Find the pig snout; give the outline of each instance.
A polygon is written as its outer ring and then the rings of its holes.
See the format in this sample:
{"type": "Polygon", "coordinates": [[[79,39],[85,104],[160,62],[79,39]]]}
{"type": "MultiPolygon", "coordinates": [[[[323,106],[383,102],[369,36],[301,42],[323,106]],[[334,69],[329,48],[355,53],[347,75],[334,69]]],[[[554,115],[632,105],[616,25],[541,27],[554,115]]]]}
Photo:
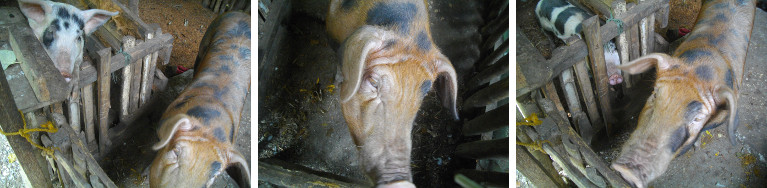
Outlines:
{"type": "Polygon", "coordinates": [[[415,188],[416,186],[410,182],[406,181],[400,181],[396,182],[387,184],[381,185],[376,186],[376,188],[415,188]]]}
{"type": "Polygon", "coordinates": [[[607,70],[607,74],[609,75],[609,85],[615,85],[619,84],[623,82],[623,78],[620,70],[618,67],[620,64],[620,58],[614,42],[610,41],[604,48],[605,61],[607,70]]]}
{"type": "Polygon", "coordinates": [[[620,173],[623,178],[636,187],[646,187],[647,183],[658,177],[660,175],[665,171],[672,158],[672,154],[663,152],[651,144],[645,143],[643,144],[629,145],[616,161],[614,161],[611,167],[620,173]]]}

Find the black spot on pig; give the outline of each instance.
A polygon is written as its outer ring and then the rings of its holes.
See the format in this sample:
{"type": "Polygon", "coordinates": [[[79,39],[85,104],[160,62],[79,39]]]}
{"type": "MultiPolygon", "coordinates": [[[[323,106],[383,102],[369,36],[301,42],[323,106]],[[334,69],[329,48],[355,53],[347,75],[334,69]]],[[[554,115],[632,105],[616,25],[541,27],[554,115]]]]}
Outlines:
{"type": "Polygon", "coordinates": [[[685,59],[685,63],[690,64],[694,63],[696,61],[700,58],[706,56],[710,56],[713,54],[710,52],[705,50],[697,49],[690,49],[692,50],[688,50],[682,53],[679,57],[685,59]]]}
{"type": "Polygon", "coordinates": [[[52,47],[52,43],[54,40],[56,30],[57,31],[56,27],[49,27],[44,31],[43,36],[43,43],[46,49],[50,49],[52,47]]]}
{"type": "Polygon", "coordinates": [[[227,141],[225,135],[224,130],[220,127],[218,127],[214,129],[213,134],[216,139],[220,142],[225,142],[227,141]]]}
{"type": "Polygon", "coordinates": [[[713,8],[718,9],[720,9],[724,8],[729,7],[729,4],[725,2],[721,3],[720,3],[713,5],[713,8]]]}
{"type": "MultiPolygon", "coordinates": [[[[554,24],[556,28],[559,32],[564,33],[565,29],[565,25],[568,19],[576,13],[578,9],[575,7],[571,7],[567,8],[558,14],[554,23],[554,24]]],[[[577,32],[577,27],[576,30],[577,32]]]]}
{"type": "Polygon", "coordinates": [[[222,163],[217,161],[214,161],[211,165],[209,173],[209,178],[207,179],[211,179],[215,178],[216,174],[217,173],[221,170],[222,166],[222,163]]]}
{"type": "Polygon", "coordinates": [[[232,74],[232,72],[231,68],[227,65],[223,65],[220,67],[220,71],[226,74],[232,74]]]}
{"type": "Polygon", "coordinates": [[[693,101],[689,103],[688,104],[685,111],[684,118],[685,122],[687,122],[692,121],[695,116],[699,113],[702,108],[702,103],[698,101],[693,101]]]}
{"type": "Polygon", "coordinates": [[[175,105],[174,106],[175,110],[176,109],[183,107],[190,99],[194,97],[194,95],[188,95],[184,97],[180,102],[175,105]]]}
{"type": "Polygon", "coordinates": [[[358,1],[359,0],[344,0],[341,5],[341,7],[342,9],[347,11],[350,10],[357,5],[358,1]]]}
{"type": "Polygon", "coordinates": [[[68,21],[65,21],[64,24],[64,28],[65,30],[69,28],[69,24],[70,25],[68,21]]]}
{"type": "Polygon", "coordinates": [[[553,16],[553,9],[561,7],[566,6],[569,4],[564,1],[546,1],[546,3],[542,3],[540,7],[540,11],[541,15],[538,15],[542,17],[543,17],[548,20],[551,20],[553,16]]]}
{"type": "Polygon", "coordinates": [[[427,34],[423,31],[422,31],[417,35],[416,40],[418,48],[424,51],[426,51],[430,50],[432,44],[427,34]]]}
{"type": "MultiPolygon", "coordinates": [[[[207,87],[211,89],[215,92],[216,92],[219,90],[219,86],[217,85],[205,82],[197,82],[193,84],[192,84],[190,88],[191,89],[196,89],[200,88],[207,87]]],[[[204,72],[211,69],[205,69],[201,71],[204,72]]]]}
{"type": "Polygon", "coordinates": [[[713,74],[714,74],[712,70],[709,66],[705,65],[702,65],[695,68],[695,72],[698,78],[706,81],[710,81],[714,76],[713,74]]]}
{"type": "Polygon", "coordinates": [[[367,15],[366,23],[372,25],[376,25],[388,27],[395,27],[403,34],[409,33],[409,26],[413,19],[417,11],[415,4],[411,3],[376,3],[369,11],[367,15]]]}
{"type": "Polygon", "coordinates": [[[737,0],[738,4],[742,6],[745,5],[751,1],[749,0],[737,0]]]}
{"type": "Polygon", "coordinates": [[[231,55],[225,54],[227,55],[219,55],[218,58],[223,61],[234,61],[234,59],[232,55],[231,55]]]}
{"type": "Polygon", "coordinates": [[[225,33],[231,37],[245,37],[249,39],[251,39],[250,37],[251,33],[250,28],[250,24],[245,21],[239,21],[235,27],[225,33]]]}
{"type": "Polygon", "coordinates": [[[712,21],[719,22],[726,22],[730,19],[723,14],[725,13],[718,13],[713,19],[712,21]]]}
{"type": "Polygon", "coordinates": [[[680,67],[680,65],[672,65],[670,69],[671,70],[672,70],[676,69],[680,67]]]}
{"type": "Polygon", "coordinates": [[[214,92],[214,97],[219,100],[221,100],[221,97],[229,92],[229,87],[225,87],[227,86],[223,87],[223,88],[219,90],[214,92]]]}
{"type": "Polygon", "coordinates": [[[725,80],[724,80],[726,84],[727,84],[730,89],[734,89],[733,86],[733,74],[732,69],[728,69],[728,70],[725,75],[725,80]]]}
{"type": "Polygon", "coordinates": [[[689,137],[689,133],[686,127],[687,126],[682,126],[675,130],[669,138],[668,146],[670,147],[672,153],[677,151],[682,145],[689,137]]]}
{"type": "Polygon", "coordinates": [[[250,59],[250,57],[251,53],[250,48],[246,47],[240,47],[238,51],[239,53],[239,57],[241,60],[245,60],[250,59]]]}
{"type": "Polygon", "coordinates": [[[424,97],[428,93],[431,88],[432,84],[431,80],[426,80],[421,84],[420,89],[421,93],[421,97],[424,97]]]}
{"type": "Polygon", "coordinates": [[[67,9],[66,9],[62,7],[61,7],[57,9],[57,14],[58,18],[64,19],[68,19],[70,18],[70,14],[67,9]]]}
{"type": "Polygon", "coordinates": [[[215,109],[199,106],[195,106],[187,111],[187,115],[198,118],[204,121],[206,126],[209,126],[210,120],[219,117],[221,114],[221,112],[215,109]]]}

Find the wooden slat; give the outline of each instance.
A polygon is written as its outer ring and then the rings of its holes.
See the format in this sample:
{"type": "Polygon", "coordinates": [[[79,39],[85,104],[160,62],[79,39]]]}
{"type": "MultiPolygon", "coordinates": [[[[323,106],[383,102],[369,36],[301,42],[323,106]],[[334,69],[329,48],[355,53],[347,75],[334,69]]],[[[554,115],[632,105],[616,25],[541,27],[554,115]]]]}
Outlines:
{"type": "MultiPolygon", "coordinates": [[[[498,172],[492,171],[485,171],[465,169],[460,169],[454,174],[462,174],[467,177],[474,181],[478,182],[488,187],[509,187],[509,173],[498,172]]],[[[554,185],[553,182],[549,185],[554,185]]],[[[517,164],[521,164],[518,161],[517,164]]],[[[542,187],[547,187],[546,185],[542,187]]],[[[552,186],[550,187],[556,187],[552,186]]],[[[543,186],[538,186],[541,187],[543,186]]]]}
{"type": "MultiPolygon", "coordinates": [[[[508,54],[502,57],[499,61],[478,73],[465,84],[466,88],[470,91],[475,89],[478,87],[490,82],[491,79],[496,78],[505,73],[509,73],[509,59],[508,54]]],[[[522,74],[518,74],[519,77],[522,74]]]]}
{"type": "MultiPolygon", "coordinates": [[[[138,95],[139,99],[137,108],[146,103],[148,99],[149,89],[151,89],[151,84],[148,78],[153,77],[154,73],[153,61],[153,57],[156,52],[143,57],[143,63],[140,75],[141,79],[140,80],[139,92],[138,95]]],[[[147,40],[151,40],[157,34],[153,32],[151,33],[147,33],[145,36],[147,40]]]]}
{"type": "MultiPolygon", "coordinates": [[[[620,57],[620,64],[625,64],[629,62],[629,49],[633,43],[629,43],[628,38],[628,28],[624,28],[624,32],[618,35],[616,46],[618,52],[620,57]]],[[[625,0],[617,0],[613,2],[613,8],[616,16],[621,16],[625,14],[626,10],[626,4],[625,0]]],[[[631,88],[632,85],[629,77],[624,76],[623,79],[625,88],[631,88]]]]}
{"type": "MultiPolygon", "coordinates": [[[[119,101],[120,105],[118,110],[119,116],[120,121],[127,121],[128,117],[132,111],[131,107],[132,105],[130,98],[131,98],[131,90],[133,90],[132,85],[134,76],[133,76],[135,64],[137,58],[132,58],[130,64],[126,66],[122,69],[121,74],[120,93],[119,101]]],[[[131,36],[124,36],[122,40],[123,44],[122,49],[125,50],[132,50],[135,44],[136,44],[136,40],[131,36]]]]}
{"type": "Polygon", "coordinates": [[[463,127],[462,133],[467,136],[475,135],[496,130],[505,127],[509,126],[509,120],[508,116],[509,112],[509,104],[496,108],[468,121],[463,127]]]}
{"type": "Polygon", "coordinates": [[[587,67],[588,65],[586,60],[583,60],[575,65],[575,71],[581,93],[583,96],[583,100],[585,104],[586,111],[592,126],[596,130],[600,130],[604,127],[601,116],[598,111],[597,104],[594,95],[594,91],[592,88],[592,84],[589,78],[590,73],[588,72],[587,67]]]}
{"type": "Polygon", "coordinates": [[[462,157],[476,159],[487,159],[508,160],[509,150],[509,137],[491,140],[484,140],[476,141],[460,144],[456,147],[455,154],[462,157]]]}
{"type": "Polygon", "coordinates": [[[99,152],[104,155],[107,148],[110,145],[108,133],[109,124],[108,120],[109,108],[111,108],[110,102],[111,64],[111,48],[106,48],[99,51],[98,53],[100,56],[98,64],[99,64],[98,85],[97,87],[98,91],[98,105],[99,115],[99,152]]]}
{"type": "Polygon", "coordinates": [[[560,187],[555,184],[554,178],[560,178],[558,177],[551,177],[546,174],[546,171],[541,167],[539,162],[533,158],[529,152],[520,146],[516,146],[516,154],[517,154],[515,158],[516,162],[516,169],[521,173],[536,187],[560,187]]]}
{"type": "MultiPolygon", "coordinates": [[[[130,63],[134,63],[137,58],[145,56],[148,54],[164,49],[170,48],[173,41],[173,36],[168,33],[161,35],[152,40],[136,45],[133,49],[125,51],[130,55],[131,59],[130,63]]],[[[95,82],[97,77],[96,67],[84,65],[87,67],[83,67],[80,76],[80,87],[95,82]]],[[[118,53],[111,57],[112,61],[110,67],[112,72],[116,71],[126,66],[125,60],[127,57],[122,54],[118,53]]],[[[101,49],[97,49],[94,47],[90,47],[89,50],[99,51],[101,49]]]]}
{"type": "Polygon", "coordinates": [[[365,181],[354,180],[323,172],[316,171],[305,167],[273,159],[267,159],[263,160],[258,160],[258,180],[274,184],[278,186],[287,187],[371,187],[371,185],[365,181]]]}
{"type": "Polygon", "coordinates": [[[82,95],[83,107],[83,113],[84,121],[83,119],[86,134],[87,142],[89,143],[95,141],[95,126],[94,119],[95,121],[94,104],[94,99],[93,88],[94,84],[89,84],[83,87],[81,91],[82,95]]]}
{"type": "MultiPolygon", "coordinates": [[[[40,150],[32,146],[27,140],[20,136],[7,136],[8,141],[27,177],[32,187],[52,187],[47,163],[44,157],[40,154],[40,150]]],[[[15,103],[8,83],[6,79],[0,79],[0,127],[7,132],[17,131],[23,128],[23,124],[21,116],[15,103]]],[[[0,78],[5,78],[6,76],[4,70],[0,69],[0,78]]]]}
{"type": "Polygon", "coordinates": [[[480,90],[473,94],[464,101],[463,109],[469,109],[479,107],[483,107],[487,105],[491,104],[508,97],[509,95],[509,79],[504,79],[492,84],[486,88],[480,90]]]}
{"type": "Polygon", "coordinates": [[[584,37],[588,45],[589,57],[596,86],[597,97],[602,114],[603,122],[605,123],[608,136],[612,134],[613,129],[611,125],[612,119],[612,112],[610,104],[608,79],[606,66],[604,56],[603,43],[601,37],[598,33],[600,33],[599,20],[595,17],[591,17],[583,22],[584,37]]]}
{"type": "MultiPolygon", "coordinates": [[[[143,63],[145,56],[141,56],[139,57],[135,57],[135,63],[132,63],[133,69],[133,73],[130,75],[133,77],[131,81],[129,112],[131,114],[137,110],[139,106],[139,101],[140,87],[142,80],[142,75],[143,63]]],[[[144,41],[140,40],[136,40],[136,44],[140,44],[144,41]]]]}

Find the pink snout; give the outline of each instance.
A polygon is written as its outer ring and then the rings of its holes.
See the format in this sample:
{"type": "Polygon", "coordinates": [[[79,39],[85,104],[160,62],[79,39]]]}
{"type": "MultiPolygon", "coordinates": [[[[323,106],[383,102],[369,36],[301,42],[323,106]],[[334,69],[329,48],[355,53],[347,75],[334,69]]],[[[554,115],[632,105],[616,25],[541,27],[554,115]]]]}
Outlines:
{"type": "Polygon", "coordinates": [[[415,188],[416,186],[410,182],[406,181],[399,181],[391,183],[382,185],[375,186],[377,187],[375,188],[415,188]]]}

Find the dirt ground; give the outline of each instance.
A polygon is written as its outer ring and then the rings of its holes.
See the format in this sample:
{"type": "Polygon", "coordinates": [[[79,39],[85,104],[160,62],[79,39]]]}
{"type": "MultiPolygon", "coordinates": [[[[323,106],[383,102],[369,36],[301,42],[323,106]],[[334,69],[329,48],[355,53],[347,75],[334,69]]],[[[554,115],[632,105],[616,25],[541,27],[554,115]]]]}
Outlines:
{"type": "Polygon", "coordinates": [[[174,37],[173,48],[168,66],[175,66],[180,65],[188,68],[193,68],[194,62],[197,55],[199,44],[209,24],[216,16],[212,11],[201,6],[200,1],[182,0],[153,0],[151,1],[139,1],[139,10],[141,19],[147,24],[156,23],[161,26],[163,33],[171,33],[174,37]]]}
{"type": "MultiPolygon", "coordinates": [[[[356,150],[350,136],[340,109],[338,82],[335,78],[338,59],[325,32],[324,17],[328,1],[293,1],[291,18],[282,25],[286,36],[279,49],[277,58],[274,62],[260,62],[260,75],[271,75],[270,78],[259,78],[259,99],[258,139],[259,159],[274,158],[308,167],[320,171],[327,172],[359,180],[366,179],[361,173],[356,150]]],[[[450,121],[448,111],[443,109],[433,90],[426,96],[414,123],[413,136],[412,167],[414,182],[417,186],[436,187],[454,187],[452,170],[464,168],[474,168],[475,160],[462,159],[453,155],[457,143],[461,142],[460,134],[455,122],[450,121]]],[[[429,1],[431,26],[432,35],[436,44],[452,62],[460,78],[470,71],[473,63],[477,61],[480,54],[478,44],[481,39],[478,33],[479,27],[482,23],[483,4],[472,1],[449,2],[441,1],[429,1]]],[[[259,182],[259,187],[271,187],[267,183],[259,182]]],[[[463,83],[459,80],[459,89],[463,83]]]]}
{"type": "MultiPolygon", "coordinates": [[[[740,88],[740,97],[738,103],[738,112],[740,123],[736,136],[737,144],[733,147],[727,139],[725,126],[712,129],[700,136],[702,146],[691,150],[671,162],[666,172],[647,186],[651,187],[759,187],[767,182],[767,161],[765,157],[767,153],[767,102],[767,85],[764,81],[767,77],[767,65],[764,65],[764,54],[767,54],[767,26],[758,23],[767,23],[767,13],[757,8],[754,27],[752,31],[746,67],[740,88]]],[[[632,91],[626,93],[613,104],[614,113],[619,121],[616,125],[621,125],[616,132],[608,138],[603,134],[595,138],[592,147],[601,157],[609,163],[617,157],[621,147],[636,126],[637,117],[650,93],[654,78],[654,72],[641,75],[640,82],[632,91]]],[[[537,2],[518,2],[517,13],[518,26],[537,48],[542,51],[551,50],[551,39],[556,39],[541,33],[539,24],[532,10],[537,2]]],[[[694,23],[695,17],[689,19],[688,15],[697,15],[696,5],[689,4],[699,1],[672,1],[671,9],[682,7],[689,12],[677,13],[672,9],[669,21],[669,26],[691,28],[690,22],[694,23]]]]}

